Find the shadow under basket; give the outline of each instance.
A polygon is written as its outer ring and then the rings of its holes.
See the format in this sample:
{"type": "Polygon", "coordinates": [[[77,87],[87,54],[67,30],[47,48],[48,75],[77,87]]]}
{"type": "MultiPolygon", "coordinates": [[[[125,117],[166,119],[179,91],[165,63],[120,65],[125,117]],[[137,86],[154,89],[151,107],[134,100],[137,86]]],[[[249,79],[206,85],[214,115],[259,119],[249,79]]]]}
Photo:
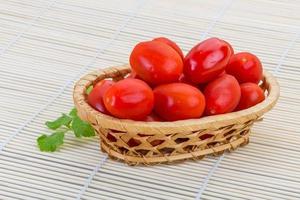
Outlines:
{"type": "Polygon", "coordinates": [[[271,109],[275,104],[279,96],[279,86],[275,78],[265,70],[261,88],[265,91],[266,99],[262,102],[250,108],[240,111],[220,115],[204,117],[197,119],[193,119],[170,122],[148,122],[119,119],[104,114],[93,109],[87,102],[86,90],[89,86],[94,85],[102,79],[122,80],[131,71],[128,65],[117,67],[113,67],[92,72],[84,76],[76,83],[73,96],[75,105],[78,110],[78,114],[80,118],[92,124],[97,133],[99,134],[102,151],[107,152],[110,157],[122,160],[129,164],[153,164],[167,162],[171,162],[188,159],[200,159],[207,155],[221,155],[227,150],[234,150],[238,147],[249,143],[249,139],[250,129],[255,122],[261,119],[262,115],[271,109]]]}

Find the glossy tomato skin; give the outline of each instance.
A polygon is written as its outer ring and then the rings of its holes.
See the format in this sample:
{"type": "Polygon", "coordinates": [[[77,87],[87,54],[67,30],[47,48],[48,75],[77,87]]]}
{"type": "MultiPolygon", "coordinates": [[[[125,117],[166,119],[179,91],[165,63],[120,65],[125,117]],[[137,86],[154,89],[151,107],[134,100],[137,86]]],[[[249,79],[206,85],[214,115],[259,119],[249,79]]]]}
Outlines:
{"type": "Polygon", "coordinates": [[[257,84],[262,78],[263,69],[262,71],[262,65],[259,59],[254,55],[250,53],[246,52],[242,52],[233,55],[230,60],[227,67],[226,68],[226,72],[229,74],[233,75],[239,82],[240,83],[252,82],[257,84]]]}
{"type": "Polygon", "coordinates": [[[104,104],[106,108],[113,116],[124,119],[142,120],[146,118],[146,116],[150,114],[152,110],[154,103],[154,98],[152,90],[144,81],[137,79],[129,78],[131,79],[124,79],[116,83],[106,91],[103,98],[104,104]]]}
{"type": "Polygon", "coordinates": [[[203,95],[197,88],[187,84],[183,83],[173,83],[169,84],[161,85],[154,89],[154,95],[155,101],[154,110],[159,116],[165,120],[170,121],[182,120],[186,119],[195,118],[199,118],[203,113],[205,106],[205,99],[203,95]]]}
{"type": "Polygon", "coordinates": [[[263,101],[265,98],[263,90],[256,84],[252,83],[244,83],[240,85],[241,91],[241,98],[237,107],[236,110],[241,110],[249,108],[263,101]]]}
{"type": "Polygon", "coordinates": [[[174,49],[180,56],[183,60],[184,56],[184,55],[182,51],[178,45],[173,41],[167,38],[163,37],[159,37],[152,40],[155,41],[156,41],[164,43],[168,45],[174,49]]]}
{"type": "Polygon", "coordinates": [[[103,96],[106,91],[114,84],[114,82],[110,80],[102,80],[96,84],[93,89],[88,96],[88,98],[87,99],[89,104],[95,109],[103,113],[108,114],[108,113],[104,105],[103,100],[103,96]]]}
{"type": "MultiPolygon", "coordinates": [[[[209,82],[207,83],[198,84],[198,89],[199,87],[200,91],[204,91],[206,86],[207,86],[209,82]]],[[[224,75],[225,73],[226,75],[226,71],[225,70],[221,72],[216,78],[218,78],[224,75]]]]}
{"type": "Polygon", "coordinates": [[[206,101],[206,111],[205,111],[207,115],[211,115],[222,114],[230,112],[234,110],[238,104],[241,96],[241,92],[240,87],[238,82],[233,76],[226,74],[224,74],[224,75],[216,79],[208,84],[205,89],[204,92],[205,97],[206,101]]]}
{"type": "Polygon", "coordinates": [[[145,42],[142,42],[136,45],[133,50],[130,56],[130,62],[132,69],[136,72],[138,76],[151,85],[156,85],[173,82],[177,81],[183,69],[183,62],[180,56],[173,48],[166,44],[161,42],[153,41],[149,41],[145,42]]]}
{"type": "Polygon", "coordinates": [[[184,73],[188,79],[195,83],[205,83],[210,81],[216,78],[225,68],[228,63],[230,58],[232,54],[231,48],[228,43],[224,41],[217,38],[210,38],[198,44],[190,50],[190,51],[186,56],[184,60],[184,73]]]}

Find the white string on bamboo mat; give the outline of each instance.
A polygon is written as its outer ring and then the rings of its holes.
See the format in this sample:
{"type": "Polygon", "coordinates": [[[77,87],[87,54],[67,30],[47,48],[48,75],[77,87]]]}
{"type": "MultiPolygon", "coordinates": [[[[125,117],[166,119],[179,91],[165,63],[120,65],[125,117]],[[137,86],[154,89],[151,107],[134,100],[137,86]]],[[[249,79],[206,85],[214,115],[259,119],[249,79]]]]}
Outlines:
{"type": "Polygon", "coordinates": [[[234,0],[227,0],[224,5],[217,13],[218,13],[214,18],[212,23],[210,23],[210,24],[206,31],[204,32],[203,33],[200,38],[202,39],[200,40],[204,40],[214,27],[216,24],[222,17],[225,13],[228,8],[229,8],[233,1],[234,0]]]}
{"type": "Polygon", "coordinates": [[[95,63],[96,59],[116,40],[121,32],[126,26],[135,16],[137,12],[143,4],[144,4],[145,0],[138,0],[137,6],[135,6],[133,10],[129,11],[129,15],[124,21],[121,25],[114,33],[107,43],[104,45],[97,48],[94,57],[83,67],[81,69],[75,76],[67,81],[60,89],[55,96],[46,103],[44,107],[43,107],[33,114],[34,115],[27,120],[26,120],[24,124],[20,127],[12,134],[2,143],[0,145],[0,153],[1,153],[7,144],[13,139],[29,124],[34,120],[45,110],[54,103],[55,100],[62,95],[66,88],[69,86],[76,80],[87,70],[88,70],[91,65],[95,63]]]}
{"type": "Polygon", "coordinates": [[[223,159],[224,157],[224,153],[215,163],[213,167],[210,170],[208,174],[205,178],[198,193],[197,194],[196,198],[194,199],[198,200],[200,199],[202,194],[206,188],[209,181],[211,177],[214,173],[217,168],[217,167],[223,159]]]}
{"type": "Polygon", "coordinates": [[[278,72],[283,63],[283,62],[288,54],[288,53],[293,46],[294,46],[300,35],[300,30],[299,30],[296,35],[294,39],[290,42],[288,46],[285,50],[280,58],[276,67],[274,71],[274,75],[276,75],[278,72]]]}
{"type": "MultiPolygon", "coordinates": [[[[195,198],[195,200],[201,200],[201,198],[207,186],[209,181],[215,172],[218,168],[222,160],[224,159],[225,155],[224,153],[222,156],[218,158],[213,166],[204,180],[195,198]]],[[[299,29],[294,38],[294,39],[290,41],[287,47],[283,52],[280,57],[278,63],[275,68],[273,73],[275,76],[278,72],[283,63],[283,62],[288,54],[288,53],[293,47],[298,39],[300,35],[300,33],[299,29]]]]}
{"type": "Polygon", "coordinates": [[[85,192],[89,186],[94,177],[99,170],[106,161],[108,158],[107,154],[105,157],[100,160],[100,161],[95,167],[91,173],[86,180],[83,186],[80,190],[77,196],[76,195],[76,200],[80,200],[82,196],[85,192]]]}
{"type": "Polygon", "coordinates": [[[41,11],[36,15],[32,21],[28,22],[26,28],[25,26],[24,30],[20,31],[15,38],[12,39],[4,48],[0,50],[0,56],[1,56],[10,48],[26,33],[27,33],[30,29],[38,20],[40,18],[48,11],[49,11],[49,9],[55,5],[56,1],[57,0],[53,0],[49,2],[45,8],[41,9],[41,11]]]}

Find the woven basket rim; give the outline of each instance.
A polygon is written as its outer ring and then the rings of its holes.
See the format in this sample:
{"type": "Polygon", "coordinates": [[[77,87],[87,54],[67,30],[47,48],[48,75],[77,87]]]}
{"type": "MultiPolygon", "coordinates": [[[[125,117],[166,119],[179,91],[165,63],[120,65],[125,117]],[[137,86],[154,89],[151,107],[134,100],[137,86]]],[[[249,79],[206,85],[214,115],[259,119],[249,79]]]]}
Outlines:
{"type": "Polygon", "coordinates": [[[264,70],[263,74],[268,87],[268,94],[264,101],[250,108],[235,112],[211,116],[207,116],[197,119],[191,119],[168,122],[153,122],[137,121],[126,119],[121,119],[101,113],[90,106],[86,100],[86,89],[90,86],[103,79],[113,77],[112,74],[124,75],[130,72],[130,66],[127,64],[120,66],[107,68],[94,71],[84,76],[75,84],[74,89],[73,98],[77,109],[85,109],[89,114],[94,115],[97,121],[105,128],[110,128],[114,127],[120,131],[138,131],[140,128],[150,130],[153,132],[161,133],[166,129],[169,133],[178,132],[178,127],[182,130],[189,130],[213,127],[217,128],[235,123],[243,123],[249,120],[258,118],[271,109],[276,103],[279,97],[280,93],[279,85],[275,77],[270,73],[264,70]]]}

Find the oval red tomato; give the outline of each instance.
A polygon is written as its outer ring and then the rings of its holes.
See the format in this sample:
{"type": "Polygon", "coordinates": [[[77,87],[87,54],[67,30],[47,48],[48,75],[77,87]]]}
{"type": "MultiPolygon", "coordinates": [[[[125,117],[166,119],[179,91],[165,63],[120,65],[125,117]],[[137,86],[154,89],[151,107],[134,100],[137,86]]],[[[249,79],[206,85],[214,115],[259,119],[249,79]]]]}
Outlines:
{"type": "Polygon", "coordinates": [[[224,74],[224,75],[216,79],[208,84],[205,89],[204,92],[205,97],[206,101],[206,114],[209,115],[213,115],[226,113],[230,112],[234,110],[238,104],[240,99],[241,93],[240,87],[238,82],[233,76],[226,74],[224,74]]]}
{"type": "Polygon", "coordinates": [[[226,68],[226,72],[229,74],[233,75],[239,82],[240,83],[244,83],[248,82],[259,83],[259,82],[262,78],[262,72],[263,72],[261,63],[259,59],[254,55],[250,53],[246,52],[242,52],[233,55],[230,60],[227,67],[226,68]]]}
{"type": "Polygon", "coordinates": [[[156,85],[173,82],[176,82],[181,74],[183,69],[183,62],[180,56],[173,48],[166,44],[162,42],[154,41],[150,41],[146,42],[142,42],[136,45],[133,50],[130,56],[130,63],[132,68],[138,75],[140,77],[147,82],[152,85],[156,85]]]}
{"type": "Polygon", "coordinates": [[[154,94],[155,102],[154,109],[157,114],[164,119],[170,121],[180,120],[194,118],[199,118],[203,113],[205,106],[205,99],[202,93],[196,88],[190,85],[182,83],[170,83],[172,84],[167,84],[156,87],[153,92],[154,94]]]}
{"type": "Polygon", "coordinates": [[[103,113],[108,113],[104,105],[103,100],[103,96],[106,91],[114,84],[114,82],[110,80],[102,80],[96,84],[93,89],[88,96],[87,100],[90,105],[97,110],[103,113]]]}
{"type": "Polygon", "coordinates": [[[152,40],[155,41],[162,42],[168,45],[174,49],[180,56],[183,60],[184,56],[182,51],[178,45],[176,43],[169,39],[164,37],[159,37],[152,40]]]}
{"type": "Polygon", "coordinates": [[[116,117],[125,119],[142,120],[146,118],[151,112],[154,104],[153,102],[154,100],[153,93],[150,87],[146,83],[141,80],[135,79],[125,79],[116,83],[111,87],[107,90],[103,97],[103,100],[106,108],[112,115],[116,117]]]}
{"type": "Polygon", "coordinates": [[[216,78],[225,68],[228,63],[230,58],[232,54],[231,48],[228,43],[224,41],[217,38],[210,38],[200,43],[193,47],[187,55],[184,60],[184,73],[188,79],[195,83],[203,83],[208,82],[216,78]]]}
{"type": "Polygon", "coordinates": [[[244,83],[240,85],[241,91],[241,98],[237,107],[236,110],[239,110],[246,109],[255,105],[263,101],[265,98],[263,90],[256,84],[252,83],[244,83]]]}

